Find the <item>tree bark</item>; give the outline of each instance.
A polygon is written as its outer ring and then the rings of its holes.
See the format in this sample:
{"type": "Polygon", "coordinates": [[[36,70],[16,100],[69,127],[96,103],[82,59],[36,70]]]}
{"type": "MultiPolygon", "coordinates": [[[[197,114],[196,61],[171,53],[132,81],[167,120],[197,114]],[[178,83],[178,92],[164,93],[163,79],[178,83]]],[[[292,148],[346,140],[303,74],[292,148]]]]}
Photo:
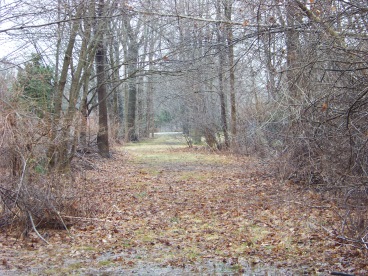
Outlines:
{"type": "MultiPolygon", "coordinates": [[[[227,39],[228,53],[229,77],[230,91],[231,119],[231,142],[233,146],[236,140],[237,128],[237,117],[236,106],[235,83],[235,72],[234,55],[233,32],[232,27],[229,23],[227,26],[227,39]]],[[[227,0],[225,3],[225,16],[227,21],[231,22],[232,18],[232,0],[227,0]]]]}
{"type": "Polygon", "coordinates": [[[137,141],[138,139],[137,135],[136,134],[136,115],[137,97],[137,93],[136,80],[129,73],[133,73],[135,71],[134,69],[134,65],[129,65],[128,67],[128,71],[130,78],[128,82],[128,100],[127,121],[126,139],[128,142],[131,141],[137,141]]]}
{"type": "Polygon", "coordinates": [[[138,52],[139,48],[136,33],[132,28],[129,21],[129,17],[124,21],[126,29],[128,38],[127,53],[127,58],[128,66],[127,64],[128,85],[128,96],[126,126],[126,142],[134,141],[138,141],[138,137],[136,133],[136,121],[137,99],[137,85],[135,76],[134,76],[137,71],[138,61],[138,52]]]}
{"type": "Polygon", "coordinates": [[[289,98],[292,104],[298,97],[298,87],[297,83],[298,75],[296,71],[297,67],[298,56],[299,36],[298,32],[295,28],[296,19],[297,13],[297,9],[293,2],[294,1],[289,0],[286,7],[287,13],[287,25],[288,29],[286,32],[286,37],[287,59],[287,75],[289,94],[289,98]]]}
{"type": "MultiPolygon", "coordinates": [[[[223,38],[223,35],[221,29],[221,23],[217,23],[217,38],[219,57],[218,79],[219,91],[220,102],[221,114],[221,127],[223,132],[224,138],[224,145],[227,149],[230,145],[228,130],[227,117],[226,104],[226,100],[224,86],[223,74],[224,74],[223,70],[225,66],[225,62],[224,47],[225,42],[223,38]]],[[[221,10],[220,1],[218,1],[217,4],[217,14],[219,15],[221,14],[221,10]]]]}
{"type": "MultiPolygon", "coordinates": [[[[100,155],[105,158],[110,158],[109,143],[109,139],[108,116],[107,105],[106,101],[107,95],[106,82],[105,69],[106,51],[104,43],[104,39],[103,30],[97,30],[102,33],[100,34],[95,57],[96,66],[97,82],[97,87],[99,114],[97,141],[98,149],[100,155]]],[[[104,0],[99,0],[98,13],[100,18],[103,14],[104,6],[105,5],[104,0]]],[[[99,26],[103,26],[100,23],[99,26]]]]}
{"type": "MultiPolygon", "coordinates": [[[[67,157],[68,145],[67,141],[61,141],[59,146],[55,146],[54,142],[57,136],[58,130],[61,126],[60,126],[62,106],[62,101],[67,80],[68,72],[69,67],[71,63],[72,55],[77,35],[79,27],[79,21],[75,20],[72,24],[71,31],[68,42],[64,57],[62,68],[59,80],[56,85],[57,89],[54,99],[54,110],[52,126],[50,138],[51,144],[48,150],[47,154],[49,161],[49,168],[59,167],[62,171],[67,165],[67,157]]],[[[77,11],[75,16],[76,18],[80,17],[82,12],[81,6],[77,11]]]]}

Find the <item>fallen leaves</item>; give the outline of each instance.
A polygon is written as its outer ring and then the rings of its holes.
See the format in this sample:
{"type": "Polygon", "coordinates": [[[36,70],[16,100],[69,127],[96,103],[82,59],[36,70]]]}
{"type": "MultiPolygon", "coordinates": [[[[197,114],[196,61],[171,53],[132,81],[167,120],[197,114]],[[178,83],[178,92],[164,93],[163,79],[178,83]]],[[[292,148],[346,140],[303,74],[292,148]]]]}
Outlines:
{"type": "Polygon", "coordinates": [[[2,238],[2,269],[13,268],[13,260],[21,260],[25,264],[30,264],[42,270],[46,256],[49,267],[63,266],[64,272],[79,271],[84,267],[110,267],[116,263],[120,266],[133,267],[144,261],[181,267],[205,259],[222,260],[235,267],[243,260],[250,264],[271,264],[275,267],[284,268],[314,267],[322,274],[332,268],[341,269],[356,266],[362,272],[367,266],[365,252],[345,246],[331,235],[337,221],[334,203],[324,201],[321,196],[313,192],[299,189],[297,185],[278,181],[269,174],[264,174],[270,170],[255,159],[221,155],[170,147],[156,149],[145,145],[141,148],[136,144],[127,148],[131,154],[119,154],[127,149],[118,149],[114,159],[107,161],[98,160],[95,165],[98,169],[89,171],[77,184],[84,188],[84,195],[78,203],[79,208],[86,206],[85,215],[70,231],[71,237],[64,231],[50,231],[50,247],[28,240],[24,248],[13,248],[15,239],[9,241],[2,238]],[[37,257],[32,253],[33,264],[28,252],[38,251],[37,257]]]}

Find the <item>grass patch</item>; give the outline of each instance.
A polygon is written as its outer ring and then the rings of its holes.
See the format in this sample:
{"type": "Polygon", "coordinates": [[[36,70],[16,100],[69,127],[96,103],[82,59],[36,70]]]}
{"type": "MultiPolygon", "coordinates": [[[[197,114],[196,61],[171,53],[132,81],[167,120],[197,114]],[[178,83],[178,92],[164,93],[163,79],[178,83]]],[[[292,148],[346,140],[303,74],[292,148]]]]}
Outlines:
{"type": "Polygon", "coordinates": [[[209,174],[205,173],[199,173],[198,171],[194,171],[192,172],[182,172],[179,177],[179,180],[183,181],[192,180],[203,181],[207,180],[210,176],[209,174]]]}
{"type": "Polygon", "coordinates": [[[133,245],[130,240],[123,240],[121,243],[121,245],[125,248],[129,248],[133,247],[133,245]]]}
{"type": "Polygon", "coordinates": [[[146,169],[141,169],[140,172],[141,174],[146,175],[153,176],[157,176],[161,174],[162,172],[162,170],[159,170],[155,168],[144,168],[146,169]]]}
{"type": "Polygon", "coordinates": [[[157,237],[156,233],[147,229],[142,228],[138,230],[137,229],[136,235],[136,239],[145,243],[150,243],[154,241],[157,237]]]}
{"type": "Polygon", "coordinates": [[[247,232],[248,240],[244,245],[255,247],[259,246],[262,242],[264,240],[265,240],[270,233],[270,231],[265,227],[260,226],[258,225],[252,224],[248,226],[245,231],[247,232]]]}
{"type": "Polygon", "coordinates": [[[207,241],[215,241],[220,239],[221,238],[220,235],[216,234],[218,233],[214,233],[212,234],[208,234],[204,235],[204,239],[207,241]]]}
{"type": "Polygon", "coordinates": [[[194,151],[177,151],[177,149],[182,149],[187,148],[184,138],[173,135],[162,135],[157,138],[144,140],[138,143],[129,143],[124,146],[124,149],[129,151],[135,157],[132,163],[142,163],[151,166],[150,170],[157,165],[179,165],[184,164],[199,165],[203,164],[208,165],[214,164],[215,165],[226,164],[230,161],[226,156],[216,155],[216,154],[194,151]]]}
{"type": "Polygon", "coordinates": [[[170,217],[170,222],[173,223],[179,223],[180,222],[180,218],[176,216],[175,216],[171,218],[170,217]]]}
{"type": "MultiPolygon", "coordinates": [[[[47,269],[43,271],[43,274],[46,275],[56,275],[58,273],[66,273],[65,269],[61,268],[56,268],[52,269],[47,269]]],[[[34,276],[38,275],[40,274],[31,274],[29,275],[34,276]]]]}
{"type": "Polygon", "coordinates": [[[136,193],[135,196],[137,198],[143,199],[147,197],[147,193],[145,192],[139,192],[141,193],[136,193]]]}
{"type": "Polygon", "coordinates": [[[103,260],[98,262],[99,266],[114,266],[115,264],[110,260],[103,260]]]}
{"type": "Polygon", "coordinates": [[[165,151],[161,152],[150,149],[151,150],[145,149],[141,154],[138,152],[132,152],[135,156],[135,162],[138,163],[142,163],[142,162],[150,164],[148,165],[166,164],[182,164],[189,163],[194,165],[197,164],[215,164],[223,161],[217,160],[216,155],[210,155],[200,154],[193,152],[169,152],[165,151]]]}
{"type": "Polygon", "coordinates": [[[189,247],[184,249],[184,256],[188,259],[192,261],[196,261],[200,255],[200,250],[198,248],[194,247],[189,247]]]}
{"type": "Polygon", "coordinates": [[[142,143],[156,145],[160,145],[164,144],[169,145],[175,145],[186,146],[186,141],[183,135],[179,133],[175,133],[175,134],[156,135],[155,137],[150,139],[146,139],[140,142],[142,143]]]}
{"type": "Polygon", "coordinates": [[[47,269],[42,272],[42,275],[82,275],[77,271],[79,270],[86,267],[86,264],[80,262],[76,262],[68,265],[68,267],[58,267],[47,269]]]}
{"type": "Polygon", "coordinates": [[[235,253],[236,252],[238,254],[242,254],[246,252],[247,252],[248,249],[252,246],[252,242],[245,242],[241,243],[239,246],[235,246],[233,249],[235,253]]]}
{"type": "Polygon", "coordinates": [[[136,143],[130,143],[126,144],[126,147],[128,147],[132,149],[138,148],[142,149],[146,146],[151,147],[153,146],[158,149],[163,149],[167,150],[168,147],[177,148],[183,147],[187,147],[187,144],[183,136],[179,134],[174,134],[176,135],[159,135],[153,138],[141,140],[140,142],[136,143]]]}
{"type": "Polygon", "coordinates": [[[79,262],[75,263],[70,264],[68,268],[71,270],[75,270],[80,269],[84,267],[84,264],[79,262]]]}
{"type": "Polygon", "coordinates": [[[77,247],[76,250],[81,251],[85,251],[89,252],[96,251],[96,248],[91,246],[80,246],[82,247],[77,247]]]}
{"type": "Polygon", "coordinates": [[[235,265],[231,265],[231,270],[235,272],[235,273],[239,273],[243,274],[244,270],[245,271],[242,265],[238,264],[233,264],[235,265]]]}

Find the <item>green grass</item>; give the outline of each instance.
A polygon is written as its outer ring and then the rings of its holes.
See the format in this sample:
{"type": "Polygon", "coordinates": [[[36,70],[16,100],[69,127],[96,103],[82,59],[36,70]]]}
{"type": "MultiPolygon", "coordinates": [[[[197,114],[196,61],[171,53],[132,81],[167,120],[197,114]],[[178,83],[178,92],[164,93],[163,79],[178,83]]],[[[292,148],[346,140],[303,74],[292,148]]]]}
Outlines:
{"type": "Polygon", "coordinates": [[[203,181],[209,178],[210,178],[211,174],[207,173],[198,173],[198,171],[191,171],[187,172],[182,172],[179,174],[177,174],[181,176],[179,176],[179,180],[185,181],[190,180],[203,181]]]}
{"type": "Polygon", "coordinates": [[[112,266],[115,264],[110,260],[103,260],[98,262],[99,266],[112,266]]]}
{"type": "Polygon", "coordinates": [[[96,251],[96,248],[91,246],[79,246],[81,247],[76,247],[76,250],[85,251],[91,251],[89,252],[93,251],[96,251]]]}
{"type": "Polygon", "coordinates": [[[228,163],[228,159],[224,156],[198,151],[180,151],[180,149],[188,148],[184,139],[184,138],[177,135],[160,135],[159,137],[142,141],[138,143],[129,143],[124,146],[124,149],[131,153],[134,157],[133,163],[142,163],[151,166],[151,170],[154,170],[155,165],[170,165],[192,164],[190,165],[203,164],[212,165],[228,163]]]}
{"type": "Polygon", "coordinates": [[[149,243],[154,241],[157,237],[157,234],[153,231],[150,230],[146,228],[141,228],[137,230],[136,231],[135,236],[137,240],[139,240],[145,243],[149,243]]]}
{"type": "Polygon", "coordinates": [[[123,240],[121,243],[121,244],[123,247],[124,248],[129,248],[133,247],[133,245],[131,241],[129,240],[123,240]]]}
{"type": "Polygon", "coordinates": [[[128,143],[126,146],[131,148],[142,147],[142,145],[151,146],[155,146],[158,148],[165,148],[170,147],[174,148],[181,147],[187,147],[187,144],[183,136],[179,134],[174,134],[176,135],[159,135],[153,138],[146,139],[142,140],[138,143],[128,143]]]}
{"type": "Polygon", "coordinates": [[[71,270],[77,270],[83,268],[85,265],[84,264],[80,262],[78,262],[70,264],[68,268],[71,270]]]}
{"type": "Polygon", "coordinates": [[[196,261],[199,256],[200,256],[200,251],[201,253],[200,249],[199,249],[195,246],[190,246],[192,247],[188,247],[184,248],[183,252],[185,257],[192,261],[196,261]]]}

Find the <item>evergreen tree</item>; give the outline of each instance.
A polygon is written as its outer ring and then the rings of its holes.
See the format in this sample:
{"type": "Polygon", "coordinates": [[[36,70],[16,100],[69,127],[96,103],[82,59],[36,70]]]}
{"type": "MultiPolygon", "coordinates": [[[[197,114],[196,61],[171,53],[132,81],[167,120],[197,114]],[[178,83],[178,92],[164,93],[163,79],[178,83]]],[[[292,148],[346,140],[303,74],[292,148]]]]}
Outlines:
{"type": "Polygon", "coordinates": [[[53,69],[50,67],[42,64],[42,57],[37,54],[32,54],[32,59],[25,65],[25,69],[19,72],[18,77],[18,87],[23,91],[22,95],[22,99],[27,103],[27,107],[33,112],[39,116],[43,118],[44,112],[52,112],[52,97],[54,85],[53,75],[54,77],[53,69]]]}

